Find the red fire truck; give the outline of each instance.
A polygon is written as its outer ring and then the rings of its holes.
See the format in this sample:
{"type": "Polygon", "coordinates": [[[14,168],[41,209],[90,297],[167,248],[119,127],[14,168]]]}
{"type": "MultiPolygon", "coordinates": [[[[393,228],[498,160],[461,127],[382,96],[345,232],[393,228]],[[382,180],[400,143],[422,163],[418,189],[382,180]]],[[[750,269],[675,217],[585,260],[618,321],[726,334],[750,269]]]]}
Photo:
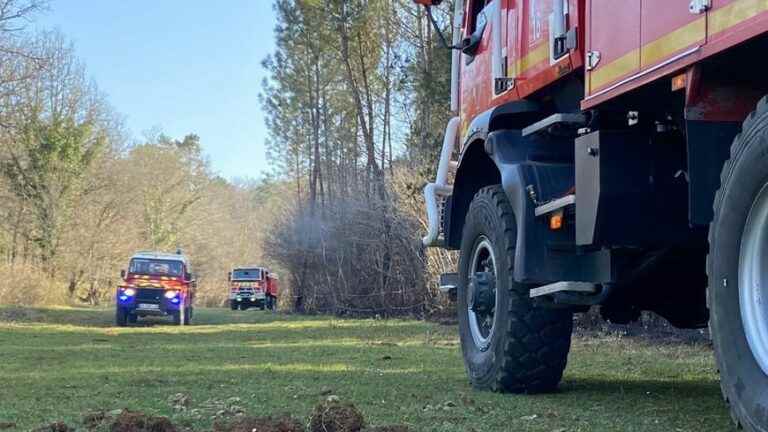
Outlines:
{"type": "Polygon", "coordinates": [[[193,312],[193,305],[196,283],[191,272],[188,258],[179,252],[174,254],[158,252],[140,252],[133,255],[130,260],[128,270],[121,271],[122,283],[118,286],[116,294],[116,325],[125,326],[129,323],[136,323],[139,317],[150,316],[171,316],[176,325],[190,325],[193,312]]]}
{"type": "MultiPolygon", "coordinates": [[[[723,392],[735,418],[748,431],[768,431],[768,98],[768,82],[761,60],[768,51],[768,0],[454,0],[451,103],[455,117],[448,122],[435,182],[425,188],[429,225],[424,245],[460,250],[458,273],[443,275],[440,287],[457,298],[462,349],[470,380],[478,388],[527,393],[553,390],[561,379],[570,347],[573,314],[599,304],[603,317],[618,324],[637,320],[642,311],[653,311],[680,328],[710,327],[723,392]]],[[[415,0],[429,8],[441,0],[415,0]]]]}
{"type": "Polygon", "coordinates": [[[229,299],[231,310],[246,310],[251,307],[258,307],[262,310],[266,309],[275,310],[277,306],[278,280],[277,274],[271,272],[265,268],[255,266],[235,267],[228,275],[230,290],[229,299]]]}

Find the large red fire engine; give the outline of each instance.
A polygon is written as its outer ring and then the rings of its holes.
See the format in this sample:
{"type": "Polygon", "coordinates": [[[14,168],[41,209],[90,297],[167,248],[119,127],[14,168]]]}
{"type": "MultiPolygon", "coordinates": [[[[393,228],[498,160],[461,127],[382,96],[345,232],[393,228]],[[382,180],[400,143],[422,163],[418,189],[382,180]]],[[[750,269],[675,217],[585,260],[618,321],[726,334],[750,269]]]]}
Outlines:
{"type": "MultiPolygon", "coordinates": [[[[569,351],[573,314],[600,304],[603,317],[618,324],[636,320],[642,311],[653,311],[680,328],[710,327],[723,392],[737,421],[749,431],[768,431],[768,98],[768,84],[762,64],[768,45],[768,0],[455,0],[451,107],[456,115],[448,124],[435,182],[424,188],[430,226],[424,244],[462,251],[457,273],[443,276],[441,287],[457,296],[462,350],[471,382],[479,388],[518,392],[552,391],[561,379],[569,351]]],[[[415,0],[428,8],[441,0],[415,0]]]]}
{"type": "Polygon", "coordinates": [[[277,306],[278,284],[278,275],[265,268],[254,266],[241,267],[235,268],[227,274],[230,288],[229,299],[231,310],[246,310],[253,306],[258,307],[262,310],[266,309],[275,310],[277,306]]]}

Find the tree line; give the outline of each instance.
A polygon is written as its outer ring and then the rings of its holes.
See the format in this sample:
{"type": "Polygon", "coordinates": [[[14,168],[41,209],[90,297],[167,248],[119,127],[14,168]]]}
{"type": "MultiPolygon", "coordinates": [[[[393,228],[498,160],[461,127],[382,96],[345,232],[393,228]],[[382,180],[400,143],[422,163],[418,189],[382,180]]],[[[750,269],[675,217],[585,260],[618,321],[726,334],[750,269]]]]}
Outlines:
{"type": "MultiPolygon", "coordinates": [[[[263,85],[262,102],[267,115],[270,138],[268,146],[275,178],[290,185],[291,202],[271,227],[265,246],[265,255],[290,275],[290,305],[297,311],[333,312],[339,314],[423,314],[440,310],[444,305],[436,293],[435,276],[451,267],[456,257],[443,251],[424,250],[419,241],[426,228],[421,190],[433,174],[449,113],[450,53],[439,45],[439,39],[421,9],[408,0],[275,0],[274,5],[277,16],[275,53],[263,62],[270,75],[263,85]]],[[[449,32],[451,1],[435,11],[440,27],[449,32]]]]}
{"type": "MultiPolygon", "coordinates": [[[[212,172],[197,134],[174,138],[153,130],[136,140],[128,133],[119,114],[89,78],[71,43],[58,32],[30,32],[25,25],[46,8],[44,0],[0,0],[0,303],[98,303],[110,300],[129,255],[138,250],[184,250],[191,258],[199,283],[199,298],[204,304],[217,305],[226,301],[226,273],[234,264],[262,263],[281,275],[281,308],[304,312],[369,315],[426,314],[441,311],[446,305],[436,291],[436,275],[453,268],[456,256],[441,250],[424,250],[419,241],[426,228],[421,189],[433,177],[449,111],[450,52],[444,49],[423,11],[408,0],[274,0],[276,49],[263,63],[269,78],[258,84],[269,133],[266,156],[272,168],[266,180],[231,182],[212,172]]],[[[450,31],[452,1],[433,11],[442,30],[450,31]]]]}
{"type": "Polygon", "coordinates": [[[77,57],[73,46],[58,32],[32,32],[26,25],[48,6],[41,0],[0,0],[0,303],[99,303],[110,299],[131,254],[138,250],[184,251],[192,257],[199,284],[199,299],[206,304],[220,304],[227,297],[226,272],[234,265],[260,261],[265,217],[253,219],[274,198],[279,196],[280,186],[254,182],[232,183],[213,173],[202,151],[200,138],[195,134],[174,138],[157,131],[148,132],[139,141],[128,135],[121,118],[88,76],[85,66],[77,57]]]}

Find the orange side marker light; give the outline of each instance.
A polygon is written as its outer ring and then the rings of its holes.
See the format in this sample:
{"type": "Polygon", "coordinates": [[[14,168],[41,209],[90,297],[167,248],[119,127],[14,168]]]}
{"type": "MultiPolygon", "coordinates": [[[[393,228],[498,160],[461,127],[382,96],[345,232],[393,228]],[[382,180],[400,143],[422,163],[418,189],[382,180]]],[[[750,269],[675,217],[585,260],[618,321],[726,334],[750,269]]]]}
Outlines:
{"type": "Polygon", "coordinates": [[[550,216],[549,221],[549,226],[551,230],[558,230],[562,228],[563,226],[563,211],[561,210],[556,212],[555,212],[550,216]]]}
{"type": "Polygon", "coordinates": [[[674,91],[685,89],[687,84],[687,77],[686,73],[682,73],[672,78],[671,86],[671,90],[674,91]]]}

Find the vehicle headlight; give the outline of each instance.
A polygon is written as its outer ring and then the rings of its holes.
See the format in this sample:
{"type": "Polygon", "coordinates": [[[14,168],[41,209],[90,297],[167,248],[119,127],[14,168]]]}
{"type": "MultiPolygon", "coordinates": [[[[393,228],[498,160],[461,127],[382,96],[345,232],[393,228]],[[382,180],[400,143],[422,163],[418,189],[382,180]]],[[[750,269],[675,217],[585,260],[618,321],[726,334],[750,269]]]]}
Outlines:
{"type": "Polygon", "coordinates": [[[123,290],[123,293],[128,296],[133,296],[136,294],[136,290],[132,288],[127,288],[123,290]]]}
{"type": "Polygon", "coordinates": [[[177,296],[179,292],[174,290],[168,290],[170,291],[166,291],[165,294],[164,294],[167,299],[171,299],[176,297],[177,296]]]}

